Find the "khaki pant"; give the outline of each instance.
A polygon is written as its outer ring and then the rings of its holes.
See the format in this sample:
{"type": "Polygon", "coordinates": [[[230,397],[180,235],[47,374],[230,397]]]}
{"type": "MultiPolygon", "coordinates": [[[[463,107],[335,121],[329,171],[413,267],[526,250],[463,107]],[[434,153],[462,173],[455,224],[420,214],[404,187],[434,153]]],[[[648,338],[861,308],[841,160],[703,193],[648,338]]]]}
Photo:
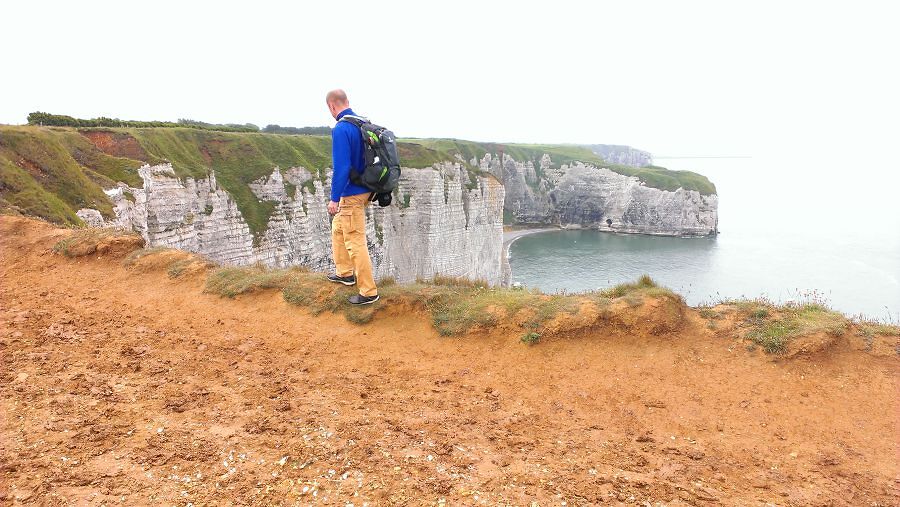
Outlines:
{"type": "Polygon", "coordinates": [[[369,297],[377,295],[377,290],[373,277],[371,261],[368,253],[365,229],[365,207],[369,202],[370,193],[365,193],[352,196],[342,197],[340,201],[340,210],[332,222],[332,246],[337,275],[342,277],[351,275],[355,273],[357,286],[360,294],[369,297]]]}

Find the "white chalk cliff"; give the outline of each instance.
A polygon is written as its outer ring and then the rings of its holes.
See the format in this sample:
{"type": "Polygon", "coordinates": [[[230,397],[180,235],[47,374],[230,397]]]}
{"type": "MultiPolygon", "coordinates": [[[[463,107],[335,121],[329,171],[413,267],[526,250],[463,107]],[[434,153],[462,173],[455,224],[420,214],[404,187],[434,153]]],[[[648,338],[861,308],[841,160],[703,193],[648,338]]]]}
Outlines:
{"type": "MultiPolygon", "coordinates": [[[[257,245],[233,198],[217,185],[214,173],[203,179],[177,178],[170,164],[142,167],[139,172],[144,184],[142,188],[131,188],[123,184],[106,192],[113,202],[116,217],[110,225],[139,232],[149,245],[176,248],[198,253],[223,264],[244,265],[259,263],[269,266],[304,266],[321,271],[332,271],[330,220],[326,207],[330,183],[317,180],[305,168],[273,169],[271,174],[251,184],[250,188],[261,201],[272,201],[276,206],[257,245]]],[[[404,170],[394,204],[383,209],[375,203],[368,208],[367,235],[376,278],[392,277],[401,282],[429,279],[437,275],[464,277],[498,283],[501,275],[503,186],[491,176],[479,177],[473,187],[466,169],[459,163],[446,162],[429,168],[404,170]]]]}
{"type": "MultiPolygon", "coordinates": [[[[703,236],[717,233],[717,195],[682,189],[668,191],[649,187],[636,178],[579,162],[555,166],[547,154],[536,164],[488,155],[469,164],[480,169],[482,176],[473,176],[462,160],[439,163],[427,168],[405,169],[392,205],[383,209],[374,203],[368,210],[367,237],[376,278],[391,277],[402,283],[439,275],[482,279],[492,284],[504,283],[503,219],[517,223],[592,228],[605,231],[682,236],[703,236]]],[[[170,163],[139,168],[143,186],[135,189],[122,183],[106,193],[114,203],[115,219],[106,222],[93,210],[80,210],[79,215],[93,225],[110,225],[139,232],[149,245],[194,251],[222,264],[243,265],[260,263],[271,267],[304,266],[317,271],[332,271],[329,215],[326,209],[330,181],[321,181],[304,167],[279,168],[248,185],[260,202],[270,202],[274,208],[263,231],[255,238],[234,199],[217,184],[214,170],[206,178],[177,178],[170,163]]]]}
{"type": "Polygon", "coordinates": [[[672,191],[649,187],[636,177],[623,175],[606,168],[576,162],[554,167],[546,154],[537,168],[531,161],[519,162],[504,156],[502,163],[498,157],[487,154],[479,163],[481,169],[503,178],[505,189],[505,208],[507,215],[517,223],[554,225],[566,228],[589,228],[606,231],[676,236],[700,236],[715,235],[718,231],[717,194],[704,195],[697,191],[680,188],[672,191]]]}

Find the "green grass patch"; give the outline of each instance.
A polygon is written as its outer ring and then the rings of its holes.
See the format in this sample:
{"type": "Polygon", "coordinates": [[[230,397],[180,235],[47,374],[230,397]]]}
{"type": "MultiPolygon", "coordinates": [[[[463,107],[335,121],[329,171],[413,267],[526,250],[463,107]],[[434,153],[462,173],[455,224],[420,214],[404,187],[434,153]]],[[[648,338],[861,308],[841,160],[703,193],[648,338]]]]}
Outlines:
{"type": "Polygon", "coordinates": [[[541,336],[540,333],[534,332],[533,331],[524,334],[520,339],[524,344],[533,345],[539,342],[541,336]]]}
{"type": "Polygon", "coordinates": [[[25,213],[41,217],[58,224],[73,225],[82,223],[74,213],[81,208],[95,208],[108,218],[113,217],[112,206],[100,185],[89,177],[84,168],[70,154],[62,138],[70,132],[56,132],[46,128],[1,126],[0,131],[0,197],[25,213]]]}
{"type": "Polygon", "coordinates": [[[757,308],[752,311],[750,315],[751,318],[761,319],[765,318],[769,316],[769,312],[768,309],[764,308],[757,308]]]}
{"type": "Polygon", "coordinates": [[[418,283],[426,284],[427,283],[434,285],[450,287],[458,287],[481,288],[481,289],[491,286],[485,279],[473,279],[457,277],[452,277],[440,275],[436,275],[429,281],[418,280],[418,283]]]}
{"type": "Polygon", "coordinates": [[[273,289],[285,287],[291,277],[303,273],[302,268],[271,270],[258,266],[251,267],[225,267],[215,270],[208,275],[204,292],[218,294],[230,298],[243,294],[265,289],[273,289]]]}
{"type": "Polygon", "coordinates": [[[683,298],[669,289],[658,285],[649,275],[643,274],[636,282],[619,284],[613,287],[599,291],[596,295],[602,298],[612,299],[617,298],[626,298],[626,301],[630,300],[639,301],[641,296],[647,296],[657,298],[669,298],[683,303],[683,298]]]}
{"type": "Polygon", "coordinates": [[[82,220],[76,216],[76,210],[53,193],[47,190],[26,171],[14,164],[0,153],[0,202],[6,208],[28,215],[36,216],[57,224],[67,226],[82,225],[82,220]]]}
{"type": "Polygon", "coordinates": [[[644,289],[655,288],[657,285],[650,276],[645,274],[640,277],[636,282],[619,284],[611,288],[603,290],[599,293],[603,296],[614,298],[622,297],[632,292],[644,289]]]}
{"type": "Polygon", "coordinates": [[[754,343],[761,346],[767,353],[776,354],[785,352],[788,340],[793,337],[799,334],[799,329],[795,322],[778,320],[758,326],[751,330],[747,335],[754,343]]]}
{"type": "Polygon", "coordinates": [[[831,336],[841,336],[847,331],[851,323],[843,314],[837,312],[818,302],[796,303],[777,305],[765,299],[734,301],[723,303],[734,307],[746,326],[750,328],[745,336],[771,354],[780,354],[785,353],[791,340],[798,337],[819,333],[825,333],[831,336]]]}
{"type": "Polygon", "coordinates": [[[296,199],[297,186],[294,184],[286,181],[284,184],[286,193],[286,195],[292,199],[296,199]]]}

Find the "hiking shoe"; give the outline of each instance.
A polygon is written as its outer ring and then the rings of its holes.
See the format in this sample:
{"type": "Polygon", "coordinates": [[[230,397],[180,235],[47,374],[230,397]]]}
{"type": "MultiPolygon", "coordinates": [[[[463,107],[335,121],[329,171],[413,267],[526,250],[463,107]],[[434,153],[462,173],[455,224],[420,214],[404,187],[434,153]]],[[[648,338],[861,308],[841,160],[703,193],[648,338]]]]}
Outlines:
{"type": "Polygon", "coordinates": [[[357,294],[349,297],[348,301],[354,305],[361,305],[370,304],[378,301],[379,297],[378,295],[368,297],[357,294]]]}
{"type": "Polygon", "coordinates": [[[327,279],[332,282],[339,283],[349,286],[356,284],[356,279],[355,275],[345,276],[347,277],[341,277],[334,274],[329,274],[331,275],[327,275],[327,279]]]}

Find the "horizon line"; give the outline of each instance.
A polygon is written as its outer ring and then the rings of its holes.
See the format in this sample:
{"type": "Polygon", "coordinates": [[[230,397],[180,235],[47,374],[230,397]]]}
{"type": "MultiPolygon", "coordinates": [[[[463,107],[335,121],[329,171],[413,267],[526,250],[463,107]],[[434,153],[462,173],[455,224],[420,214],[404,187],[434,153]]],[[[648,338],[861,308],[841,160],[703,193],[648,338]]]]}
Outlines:
{"type": "Polygon", "coordinates": [[[652,159],[752,159],[752,156],[687,156],[660,156],[652,155],[652,159]]]}

